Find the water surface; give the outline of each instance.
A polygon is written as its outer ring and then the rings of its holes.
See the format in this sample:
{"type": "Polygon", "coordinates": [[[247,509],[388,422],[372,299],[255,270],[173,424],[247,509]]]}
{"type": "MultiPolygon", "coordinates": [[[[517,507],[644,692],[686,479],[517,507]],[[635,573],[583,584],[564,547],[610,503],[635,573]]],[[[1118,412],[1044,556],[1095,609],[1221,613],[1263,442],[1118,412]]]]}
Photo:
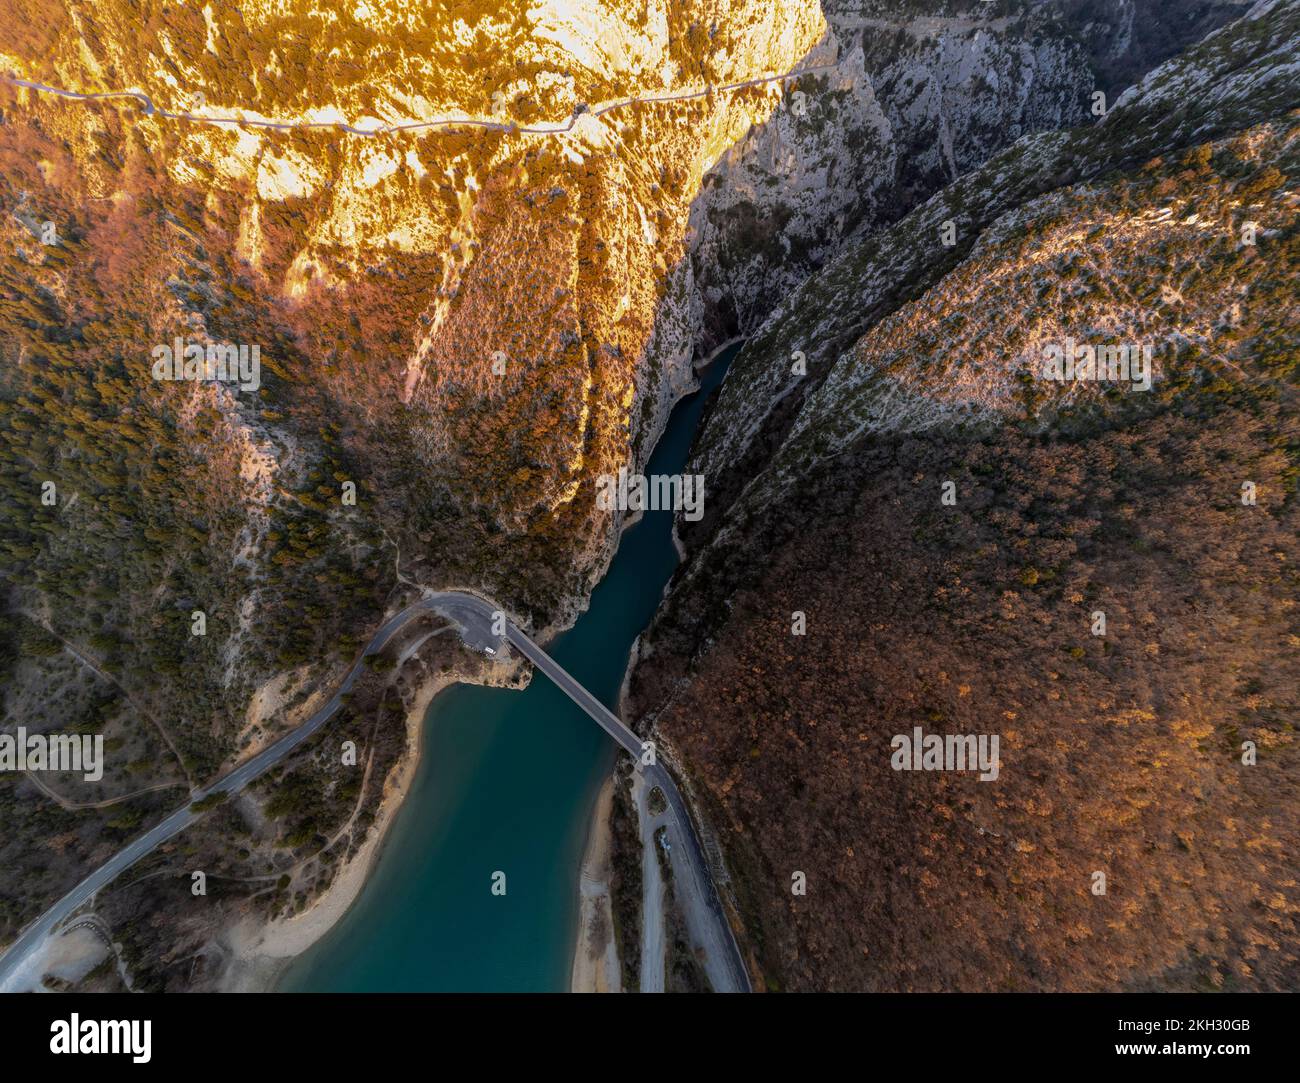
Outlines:
{"type": "MultiPolygon", "coordinates": [[[[365,886],[341,922],[288,969],[279,988],[300,991],[560,991],[568,989],[577,928],[579,868],[596,794],[615,762],[616,746],[604,732],[544,677],[537,674],[524,692],[458,685],[436,697],[425,719],[421,761],[365,886]],[[493,873],[506,873],[506,895],[491,894],[493,873]]],[[[607,705],[615,706],[633,640],[650,622],[677,562],[670,512],[648,512],[624,534],[614,561],[576,625],[546,647],[555,659],[607,705]]],[[[701,390],[677,405],[645,473],[682,472],[708,392],[720,382],[736,349],[731,347],[703,373],[701,390]]]]}

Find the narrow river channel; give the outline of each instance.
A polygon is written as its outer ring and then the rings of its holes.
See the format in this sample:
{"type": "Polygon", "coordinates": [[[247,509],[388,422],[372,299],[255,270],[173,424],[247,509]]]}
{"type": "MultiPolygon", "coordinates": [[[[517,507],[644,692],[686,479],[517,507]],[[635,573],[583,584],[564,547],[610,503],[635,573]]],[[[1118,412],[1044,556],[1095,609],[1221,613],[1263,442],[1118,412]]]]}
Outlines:
{"type": "MultiPolygon", "coordinates": [[[[579,865],[596,794],[616,759],[614,742],[545,678],[536,675],[524,692],[459,685],[436,697],[426,717],[421,763],[364,889],[339,924],[286,971],[279,988],[300,991],[559,991],[567,989],[576,935],[579,865]],[[506,894],[492,895],[492,877],[505,872],[506,894]]],[[[572,629],[546,647],[556,660],[608,706],[615,705],[633,641],[650,622],[678,560],[671,538],[671,512],[647,512],[623,537],[609,571],[593,592],[590,606],[572,629]]],[[[729,347],[702,373],[702,389],[677,404],[645,473],[682,473],[708,395],[721,381],[737,347],[729,347]]]]}

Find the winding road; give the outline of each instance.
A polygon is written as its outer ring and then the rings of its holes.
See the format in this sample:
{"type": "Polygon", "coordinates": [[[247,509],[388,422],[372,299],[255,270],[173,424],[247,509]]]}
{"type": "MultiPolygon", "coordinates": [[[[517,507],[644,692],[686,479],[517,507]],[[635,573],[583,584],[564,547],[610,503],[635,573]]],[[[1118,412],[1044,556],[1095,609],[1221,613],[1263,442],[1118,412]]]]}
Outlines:
{"type": "Polygon", "coordinates": [[[634,104],[654,104],[706,98],[716,94],[781,82],[838,67],[833,63],[813,66],[784,73],[662,95],[633,96],[614,100],[589,109],[579,108],[565,123],[556,122],[535,126],[520,125],[516,122],[472,117],[446,117],[433,120],[380,125],[373,128],[360,128],[345,121],[280,121],[257,118],[207,116],[199,113],[169,111],[158,107],[146,93],[134,90],[99,92],[78,92],[12,76],[0,80],[10,85],[79,101],[94,101],[126,98],[137,102],[148,117],[206,124],[288,131],[297,130],[332,129],[348,134],[366,137],[376,137],[425,130],[472,127],[518,134],[553,135],[572,131],[582,115],[597,117],[634,104]]]}
{"type": "MultiPolygon", "coordinates": [[[[482,651],[492,648],[498,655],[504,643],[493,627],[503,627],[505,639],[561,689],[635,759],[638,768],[669,799],[670,838],[683,844],[673,849],[675,874],[682,879],[688,926],[705,948],[710,976],[719,991],[750,991],[748,973],[720,902],[686,806],[671,776],[660,764],[642,766],[643,741],[488,600],[465,592],[436,592],[427,590],[424,597],[386,620],[367,645],[330,700],[302,724],[205,789],[192,795],[191,802],[212,794],[236,794],[312,736],[336,713],[362,670],[366,657],[382,650],[397,632],[418,617],[434,611],[457,623],[466,646],[482,651]]],[[[204,812],[195,812],[191,803],[171,814],[84,879],[27,927],[0,958],[0,992],[8,991],[30,956],[63,921],[116,877],[196,821],[204,812]]]]}

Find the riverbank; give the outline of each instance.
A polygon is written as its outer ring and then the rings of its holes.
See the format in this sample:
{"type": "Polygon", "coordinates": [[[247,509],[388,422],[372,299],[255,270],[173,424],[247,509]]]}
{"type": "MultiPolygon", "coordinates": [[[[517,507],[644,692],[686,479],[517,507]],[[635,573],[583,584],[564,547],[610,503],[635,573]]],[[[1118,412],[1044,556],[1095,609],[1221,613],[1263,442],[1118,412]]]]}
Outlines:
{"type": "MultiPolygon", "coordinates": [[[[614,846],[609,825],[614,794],[607,786],[616,755],[606,736],[553,682],[542,680],[515,694],[468,686],[451,690],[429,710],[423,725],[438,754],[421,755],[397,792],[386,843],[360,867],[360,890],[341,892],[342,906],[315,906],[330,934],[294,959],[275,958],[303,945],[271,943],[279,925],[238,946],[242,956],[278,970],[277,988],[307,991],[554,991],[622,987],[612,908],[614,846]]],[[[672,512],[655,512],[618,531],[613,557],[573,627],[552,639],[539,630],[553,659],[597,699],[616,704],[633,643],[654,616],[679,557],[671,542],[672,512]]],[[[683,467],[704,400],[725,374],[726,365],[710,365],[700,391],[679,409],[656,447],[646,471],[671,473],[683,467]]],[[[280,926],[316,925],[305,914],[280,926]]]]}
{"type": "Polygon", "coordinates": [[[420,758],[424,717],[435,696],[459,678],[440,674],[421,685],[406,715],[407,744],[396,773],[385,779],[383,795],[374,821],[362,846],[347,860],[328,888],[299,915],[266,923],[249,916],[225,932],[223,946],[229,954],[229,962],[218,988],[222,992],[270,992],[291,960],[323,937],[344,915],[359,894],[377,856],[394,815],[409,790],[420,758]]]}
{"type": "Polygon", "coordinates": [[[611,840],[610,821],[614,782],[611,776],[602,786],[593,812],[579,880],[580,911],[570,987],[573,992],[622,992],[620,963],[615,938],[610,889],[611,865],[611,840]]]}
{"type": "Polygon", "coordinates": [[[217,988],[222,992],[253,992],[272,991],[291,962],[327,934],[346,914],[356,900],[379,857],[393,819],[408,794],[419,767],[424,743],[425,718],[436,696],[456,684],[466,682],[518,687],[520,662],[501,667],[486,681],[454,670],[430,676],[419,685],[405,714],[406,746],[397,769],[385,779],[383,793],[365,842],[343,865],[331,884],[300,914],[266,923],[250,915],[224,932],[220,941],[229,961],[217,988]]]}

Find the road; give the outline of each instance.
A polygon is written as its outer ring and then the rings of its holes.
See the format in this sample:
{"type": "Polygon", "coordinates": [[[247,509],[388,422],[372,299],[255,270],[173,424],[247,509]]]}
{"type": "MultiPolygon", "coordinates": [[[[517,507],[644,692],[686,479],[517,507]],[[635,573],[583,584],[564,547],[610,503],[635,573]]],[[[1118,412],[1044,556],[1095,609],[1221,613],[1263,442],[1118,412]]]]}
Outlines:
{"type": "MultiPolygon", "coordinates": [[[[716,894],[684,802],[663,766],[639,767],[643,744],[635,734],[501,613],[493,602],[469,593],[427,591],[424,597],[388,619],[377,631],[329,701],[302,724],[205,789],[192,795],[192,801],[216,793],[236,794],[312,736],[340,709],[343,695],[351,690],[369,655],[377,653],[413,619],[434,611],[456,622],[465,642],[471,649],[501,651],[501,639],[493,629],[502,626],[507,640],[555,683],[626,750],[635,756],[638,767],[664,791],[675,819],[670,837],[692,841],[691,858],[696,920],[701,926],[721,922],[706,939],[721,960],[726,990],[749,991],[748,975],[716,894]]],[[[97,891],[202,816],[186,804],[129,845],[87,877],[27,927],[0,958],[0,992],[4,992],[29,956],[60,923],[91,899],[97,891]]]]}
{"type": "MultiPolygon", "coordinates": [[[[517,134],[552,135],[572,131],[582,114],[576,113],[564,122],[550,122],[533,126],[521,125],[516,122],[463,116],[359,128],[344,121],[279,121],[256,118],[210,116],[199,113],[169,111],[156,106],[147,94],[136,90],[83,93],[15,77],[6,77],[0,80],[11,85],[78,101],[90,101],[126,98],[139,103],[145,115],[155,118],[204,124],[286,131],[297,130],[330,129],[357,136],[374,137],[424,130],[471,127],[517,134]]],[[[585,110],[587,114],[597,117],[634,104],[653,104],[701,99],[717,94],[796,79],[804,75],[835,68],[837,64],[823,64],[778,74],[661,95],[634,96],[613,100],[585,110]]]]}
{"type": "MultiPolygon", "coordinates": [[[[95,893],[148,854],[195,822],[202,813],[195,813],[188,803],[130,844],[76,886],[27,928],[0,958],[0,991],[6,991],[6,984],[27,957],[58,924],[89,900],[95,893]]],[[[367,656],[381,650],[393,636],[411,620],[433,608],[426,598],[393,616],[379,629],[331,699],[300,726],[275,742],[205,790],[193,793],[191,801],[216,793],[235,794],[311,737],[335,714],[342,703],[342,696],[352,688],[367,656]]]]}
{"type": "Polygon", "coordinates": [[[575,702],[634,758],[634,762],[649,786],[658,786],[667,800],[666,818],[676,894],[693,940],[705,949],[707,973],[716,992],[751,992],[748,972],[718,895],[687,806],[671,774],[659,763],[642,765],[643,740],[512,623],[506,627],[508,641],[575,702]]]}
{"type": "Polygon", "coordinates": [[[634,780],[632,794],[637,813],[641,844],[642,893],[640,979],[640,993],[659,993],[664,991],[666,962],[665,945],[666,926],[665,887],[655,835],[664,814],[654,815],[649,810],[650,787],[642,776],[634,780]]]}

